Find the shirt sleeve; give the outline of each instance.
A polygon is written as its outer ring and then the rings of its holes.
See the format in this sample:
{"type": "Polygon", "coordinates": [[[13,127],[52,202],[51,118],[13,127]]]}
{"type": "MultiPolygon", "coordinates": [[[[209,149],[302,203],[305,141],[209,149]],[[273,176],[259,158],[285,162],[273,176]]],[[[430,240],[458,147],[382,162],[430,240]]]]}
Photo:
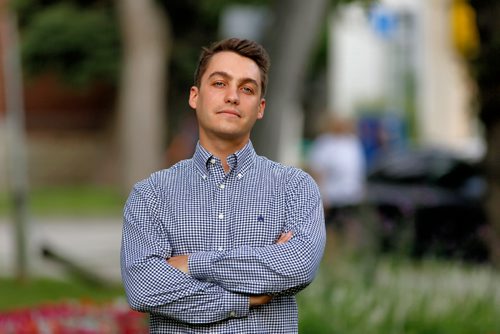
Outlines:
{"type": "Polygon", "coordinates": [[[166,260],[170,255],[170,247],[164,238],[158,238],[161,228],[156,219],[156,204],[153,188],[145,180],[135,186],[125,206],[121,253],[121,265],[122,277],[128,302],[133,309],[144,312],[157,313],[183,322],[197,324],[214,322],[229,318],[242,317],[247,316],[249,311],[249,297],[231,292],[215,284],[198,280],[169,265],[166,260]]]}
{"type": "Polygon", "coordinates": [[[321,261],[326,240],[323,209],[317,185],[308,174],[302,173],[300,179],[289,183],[293,186],[287,189],[287,219],[284,232],[291,230],[293,234],[293,238],[285,244],[275,244],[259,248],[245,246],[231,250],[219,252],[197,252],[190,255],[188,262],[190,275],[195,278],[207,282],[214,282],[227,290],[238,293],[257,294],[284,294],[296,293],[308,285],[313,279],[321,261]]]}

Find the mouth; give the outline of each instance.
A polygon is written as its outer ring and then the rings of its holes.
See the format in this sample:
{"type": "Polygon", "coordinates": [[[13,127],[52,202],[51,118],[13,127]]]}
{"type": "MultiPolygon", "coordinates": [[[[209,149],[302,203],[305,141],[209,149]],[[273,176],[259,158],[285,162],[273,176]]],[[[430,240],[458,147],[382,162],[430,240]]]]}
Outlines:
{"type": "Polygon", "coordinates": [[[240,118],[241,116],[239,112],[235,110],[227,109],[217,112],[219,113],[217,114],[228,115],[226,116],[236,117],[240,118]]]}

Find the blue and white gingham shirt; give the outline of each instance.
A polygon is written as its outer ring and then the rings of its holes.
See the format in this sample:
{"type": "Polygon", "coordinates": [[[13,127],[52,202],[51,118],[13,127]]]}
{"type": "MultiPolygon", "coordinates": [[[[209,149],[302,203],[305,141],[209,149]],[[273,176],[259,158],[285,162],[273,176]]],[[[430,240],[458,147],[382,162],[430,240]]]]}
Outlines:
{"type": "Polygon", "coordinates": [[[193,158],[180,162],[168,169],[157,172],[134,186],[125,207],[121,256],[122,276],[128,300],[133,309],[150,313],[150,332],[156,333],[294,333],[298,331],[297,308],[294,295],[313,280],[323,253],[325,238],[323,210],[317,185],[309,175],[299,169],[285,166],[257,155],[250,141],[243,149],[228,157],[230,172],[226,174],[220,161],[198,144],[193,158]],[[189,275],[167,264],[166,258],[189,253],[189,275]],[[249,297],[253,295],[269,294],[274,296],[270,304],[249,308],[249,297]],[[292,230],[294,238],[283,244],[274,243],[280,234],[292,230]]]}

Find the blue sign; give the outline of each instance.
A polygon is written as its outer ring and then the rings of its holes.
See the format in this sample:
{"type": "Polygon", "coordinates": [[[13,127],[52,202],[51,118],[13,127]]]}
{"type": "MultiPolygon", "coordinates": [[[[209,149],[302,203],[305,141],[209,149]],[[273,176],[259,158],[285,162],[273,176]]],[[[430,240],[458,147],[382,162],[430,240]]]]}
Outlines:
{"type": "Polygon", "coordinates": [[[396,13],[386,7],[379,5],[375,5],[370,9],[369,18],[370,23],[376,33],[383,38],[389,39],[389,38],[393,37],[398,28],[398,18],[396,13]]]}

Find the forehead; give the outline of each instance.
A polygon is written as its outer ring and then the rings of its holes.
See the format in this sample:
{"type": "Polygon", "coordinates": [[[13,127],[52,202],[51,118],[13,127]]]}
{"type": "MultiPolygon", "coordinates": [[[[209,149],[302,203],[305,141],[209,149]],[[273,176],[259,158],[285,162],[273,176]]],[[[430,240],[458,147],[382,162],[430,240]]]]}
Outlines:
{"type": "Polygon", "coordinates": [[[202,79],[207,78],[212,74],[216,72],[224,72],[233,78],[238,80],[245,79],[252,79],[256,81],[260,84],[261,76],[260,70],[257,64],[251,59],[230,51],[223,51],[217,53],[212,56],[208,63],[208,65],[202,79]]]}

